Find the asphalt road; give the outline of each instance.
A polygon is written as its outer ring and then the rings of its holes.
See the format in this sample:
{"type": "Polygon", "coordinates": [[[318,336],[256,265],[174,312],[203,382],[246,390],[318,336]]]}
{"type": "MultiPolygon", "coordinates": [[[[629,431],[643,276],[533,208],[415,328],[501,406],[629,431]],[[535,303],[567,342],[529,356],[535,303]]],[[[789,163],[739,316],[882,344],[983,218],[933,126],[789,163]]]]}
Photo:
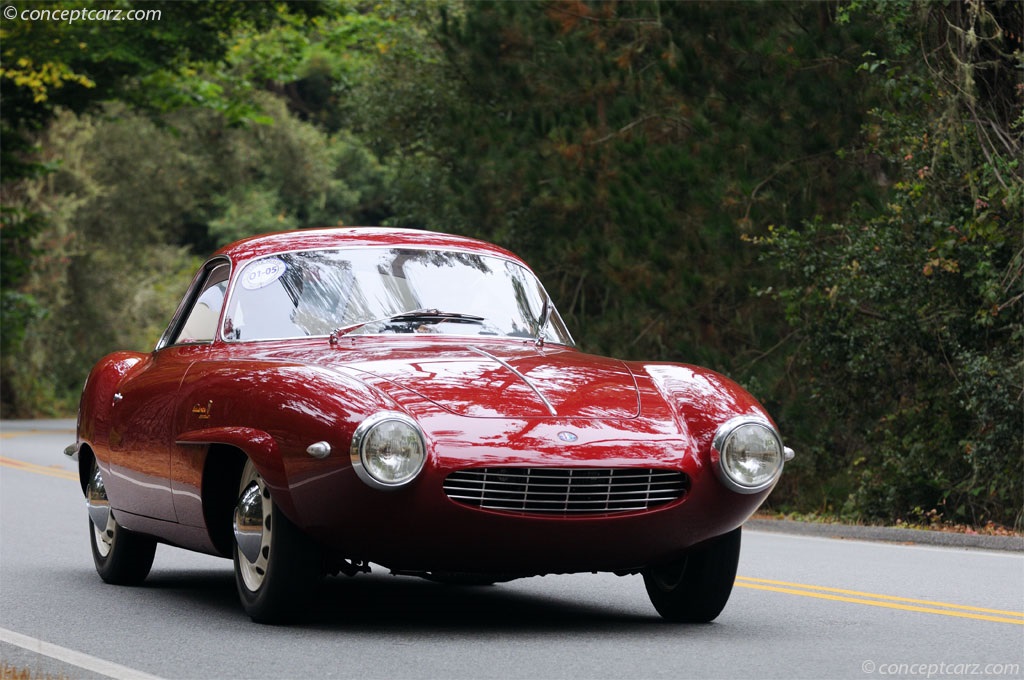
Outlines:
{"type": "Polygon", "coordinates": [[[160,546],[152,574],[141,588],[105,586],[92,569],[84,504],[69,461],[60,452],[74,438],[68,421],[0,422],[0,662],[42,677],[273,678],[719,678],[1024,677],[1024,556],[1021,552],[862,541],[746,530],[736,590],[724,613],[710,625],[680,626],[663,623],[649,605],[641,578],[587,575],[534,578],[483,588],[445,586],[384,573],[328,580],[306,623],[288,628],[253,625],[237,605],[230,562],[160,546]]]}

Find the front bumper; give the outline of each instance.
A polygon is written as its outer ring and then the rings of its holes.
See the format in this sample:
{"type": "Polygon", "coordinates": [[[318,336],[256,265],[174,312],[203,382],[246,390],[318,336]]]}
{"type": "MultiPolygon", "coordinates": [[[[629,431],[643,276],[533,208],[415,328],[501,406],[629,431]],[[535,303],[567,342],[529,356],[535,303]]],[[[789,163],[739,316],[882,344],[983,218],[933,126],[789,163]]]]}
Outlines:
{"type": "Polygon", "coordinates": [[[770,491],[752,495],[736,494],[722,486],[709,469],[691,476],[691,487],[682,499],[647,510],[562,516],[476,508],[450,499],[443,489],[444,474],[429,470],[411,486],[391,492],[368,488],[349,470],[319,481],[332,491],[294,495],[299,526],[337,558],[376,563],[397,571],[442,571],[529,575],[599,571],[633,571],[680,557],[691,547],[735,529],[753,514],[770,491]]]}

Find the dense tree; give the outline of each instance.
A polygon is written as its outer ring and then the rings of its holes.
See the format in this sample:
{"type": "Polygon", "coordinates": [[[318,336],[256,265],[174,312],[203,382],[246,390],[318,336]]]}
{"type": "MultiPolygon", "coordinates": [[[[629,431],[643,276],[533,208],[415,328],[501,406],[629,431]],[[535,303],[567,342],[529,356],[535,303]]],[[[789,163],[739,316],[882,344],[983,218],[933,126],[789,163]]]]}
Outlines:
{"type": "MultiPolygon", "coordinates": [[[[36,202],[39,179],[66,162],[57,149],[42,149],[36,143],[61,112],[99,111],[105,102],[120,101],[129,107],[101,109],[107,118],[131,109],[157,114],[187,106],[218,112],[227,127],[259,120],[261,113],[244,81],[226,80],[221,66],[237,31],[267,29],[286,21],[317,16],[326,10],[319,2],[292,7],[282,3],[153,2],[137,8],[118,2],[36,4],[15,2],[4,10],[16,12],[13,19],[6,16],[0,28],[0,183],[0,307],[3,318],[0,400],[6,412],[29,413],[39,405],[33,394],[50,394],[55,385],[45,374],[29,370],[18,358],[33,325],[59,312],[36,295],[32,272],[46,271],[65,254],[54,256],[54,247],[76,239],[75,250],[94,250],[113,241],[101,240],[91,244],[84,233],[61,233],[63,226],[49,224],[47,205],[36,202]],[[146,18],[137,21],[63,20],[61,12],[82,11],[146,11],[146,18]]],[[[110,186],[126,189],[149,176],[147,172],[130,172],[136,164],[157,166],[167,159],[154,147],[150,158],[129,153],[86,190],[100,195],[110,186]]],[[[130,245],[174,246],[181,242],[182,225],[165,221],[128,224],[123,231],[130,245]]],[[[121,233],[107,223],[104,234],[121,233]]],[[[92,308],[84,307],[79,314],[86,317],[92,308]]],[[[58,380],[58,393],[68,389],[58,380]]],[[[125,141],[114,134],[111,142],[125,141]]]]}
{"type": "Polygon", "coordinates": [[[859,133],[858,100],[863,98],[853,67],[863,47],[833,26],[828,5],[546,2],[542,3],[469,3],[461,15],[445,17],[437,34],[444,61],[392,59],[379,68],[395,85],[365,103],[366,130],[389,143],[377,151],[399,155],[398,221],[452,227],[514,245],[547,275],[563,308],[588,347],[623,355],[698,360],[733,369],[751,360],[777,329],[752,322],[762,311],[749,305],[748,287],[761,273],[739,237],[763,224],[838,212],[866,190],[854,181],[865,174],[857,164],[837,162],[834,152],[859,133]]]}
{"type": "Polygon", "coordinates": [[[994,2],[950,5],[916,4],[863,6],[885,31],[885,41],[861,68],[888,96],[872,113],[860,151],[878,158],[892,186],[884,206],[853,209],[839,221],[818,220],[777,230],[765,240],[784,276],[777,291],[797,335],[791,351],[803,379],[791,405],[824,413],[826,428],[803,433],[817,477],[827,482],[816,487],[821,503],[865,519],[948,520],[981,524],[990,521],[1020,524],[1024,504],[1022,399],[1024,175],[1021,163],[1024,135],[1021,27],[1024,23],[1024,5],[994,2]]]}
{"type": "Polygon", "coordinates": [[[381,172],[371,154],[348,135],[330,136],[290,114],[282,101],[266,93],[255,100],[273,123],[238,127],[225,126],[222,115],[208,110],[184,109],[154,118],[110,103],[100,113],[76,115],[64,110],[39,139],[40,147],[60,158],[59,166],[45,177],[20,182],[21,206],[45,222],[34,242],[38,254],[18,290],[48,312],[26,319],[22,350],[5,357],[4,383],[13,394],[6,406],[25,412],[41,411],[58,396],[74,399],[92,362],[113,348],[152,349],[199,262],[198,257],[231,240],[272,230],[360,222],[360,205],[377,203],[381,172]]]}

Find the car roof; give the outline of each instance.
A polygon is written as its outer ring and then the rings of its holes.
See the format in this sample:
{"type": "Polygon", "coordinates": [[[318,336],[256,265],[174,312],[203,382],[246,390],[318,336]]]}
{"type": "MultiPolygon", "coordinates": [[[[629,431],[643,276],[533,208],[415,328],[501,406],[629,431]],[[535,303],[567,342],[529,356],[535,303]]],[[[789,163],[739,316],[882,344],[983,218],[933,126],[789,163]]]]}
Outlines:
{"type": "Polygon", "coordinates": [[[225,246],[218,250],[213,256],[225,256],[236,262],[247,260],[277,253],[306,250],[364,247],[401,247],[453,249],[500,256],[521,262],[520,258],[498,246],[472,238],[426,230],[376,227],[336,227],[332,228],[303,229],[260,235],[241,240],[225,246]]]}

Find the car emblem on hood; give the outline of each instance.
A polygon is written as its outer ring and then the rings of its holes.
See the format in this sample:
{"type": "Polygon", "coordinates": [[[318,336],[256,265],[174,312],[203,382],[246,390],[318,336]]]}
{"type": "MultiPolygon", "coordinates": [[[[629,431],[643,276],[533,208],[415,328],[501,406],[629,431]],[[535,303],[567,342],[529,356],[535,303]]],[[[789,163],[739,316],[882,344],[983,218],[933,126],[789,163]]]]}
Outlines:
{"type": "Polygon", "coordinates": [[[564,442],[574,442],[578,440],[578,436],[572,432],[566,431],[562,431],[558,433],[558,439],[564,442]]]}

